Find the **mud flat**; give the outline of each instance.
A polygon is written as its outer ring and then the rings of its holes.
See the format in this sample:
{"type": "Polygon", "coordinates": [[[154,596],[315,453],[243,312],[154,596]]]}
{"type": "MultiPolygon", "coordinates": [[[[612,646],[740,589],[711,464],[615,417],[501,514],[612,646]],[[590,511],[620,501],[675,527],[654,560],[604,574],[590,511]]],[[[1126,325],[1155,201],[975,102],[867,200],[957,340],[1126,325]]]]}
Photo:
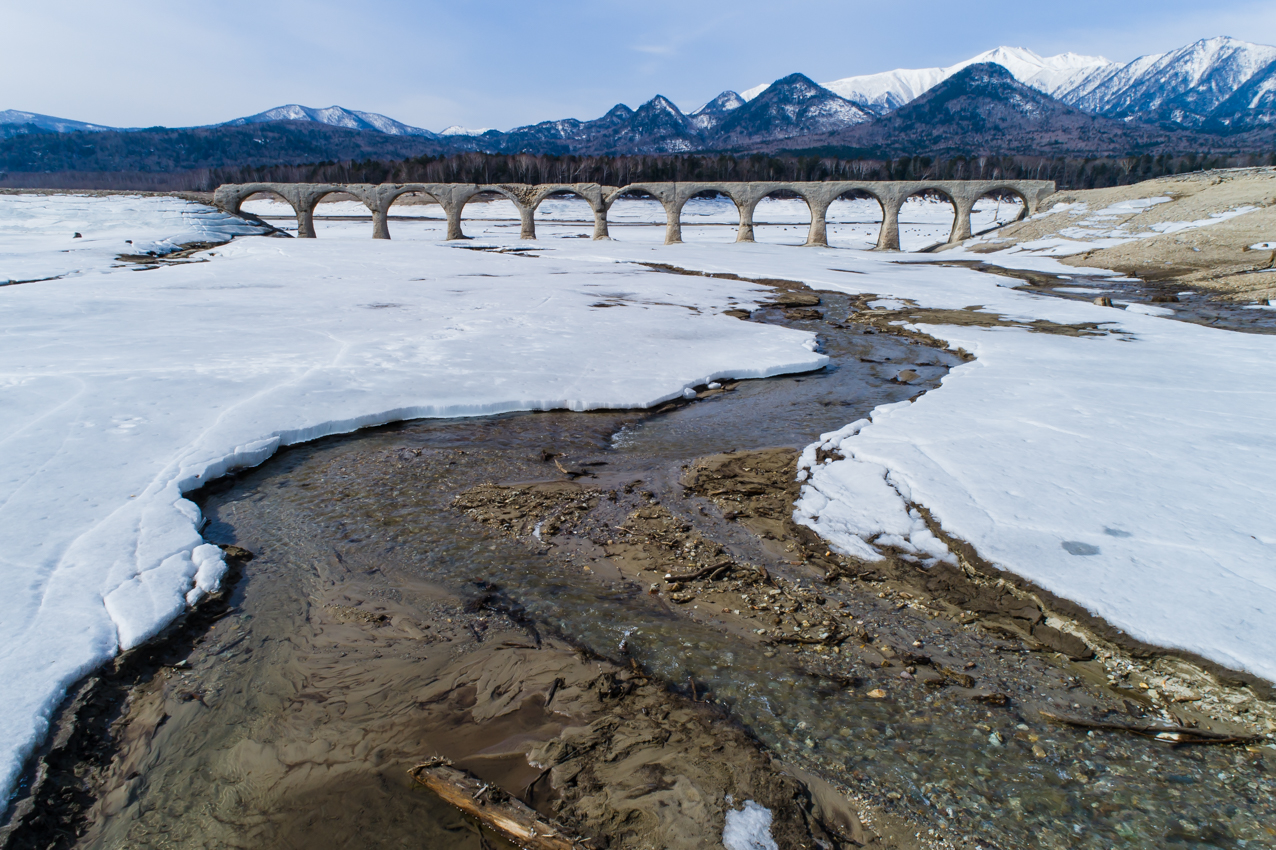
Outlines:
{"type": "Polygon", "coordinates": [[[200,496],[209,541],[241,548],[240,576],[226,596],[84,687],[52,749],[36,800],[7,847],[500,846],[411,780],[409,768],[440,757],[515,796],[599,848],[702,847],[719,844],[727,814],[752,801],[772,811],[771,833],[779,847],[1247,847],[1274,842],[1276,750],[1257,737],[1272,720],[1270,696],[1259,684],[1144,647],[1126,646],[966,551],[958,566],[923,569],[902,552],[870,565],[836,554],[791,520],[798,449],[871,409],[930,390],[961,356],[856,319],[858,305],[844,296],[788,290],[753,317],[817,330],[834,363],[822,373],[700,388],[697,399],[651,412],[547,413],[415,422],[291,448],[257,469],[211,484],[200,496]]]}

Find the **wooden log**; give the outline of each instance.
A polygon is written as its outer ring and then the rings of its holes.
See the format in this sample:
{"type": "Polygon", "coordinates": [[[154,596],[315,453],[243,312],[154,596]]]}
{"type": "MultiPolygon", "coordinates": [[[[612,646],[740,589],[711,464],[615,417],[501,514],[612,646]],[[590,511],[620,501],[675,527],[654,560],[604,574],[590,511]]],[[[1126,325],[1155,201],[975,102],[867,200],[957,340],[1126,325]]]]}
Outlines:
{"type": "Polygon", "coordinates": [[[414,780],[447,802],[509,840],[528,850],[587,850],[589,845],[567,835],[561,826],[549,820],[496,786],[484,782],[465,771],[452,767],[446,760],[436,759],[417,765],[408,771],[414,780]]]}
{"type": "Polygon", "coordinates": [[[1172,743],[1185,744],[1233,744],[1252,743],[1260,740],[1262,736],[1247,736],[1216,732],[1188,727],[1156,723],[1142,724],[1113,721],[1099,721],[1057,714],[1041,709],[1040,715],[1053,721],[1080,728],[1109,731],[1123,731],[1172,743]]]}

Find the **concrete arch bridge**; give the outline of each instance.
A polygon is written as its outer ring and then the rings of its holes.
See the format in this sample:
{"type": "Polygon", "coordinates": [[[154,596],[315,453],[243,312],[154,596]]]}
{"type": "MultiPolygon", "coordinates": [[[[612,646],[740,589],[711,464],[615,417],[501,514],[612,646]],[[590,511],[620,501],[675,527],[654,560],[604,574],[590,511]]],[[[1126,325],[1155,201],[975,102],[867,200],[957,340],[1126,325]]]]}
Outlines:
{"type": "Polygon", "coordinates": [[[1044,199],[1055,192],[1054,182],[1027,180],[983,180],[973,181],[686,182],[647,182],[615,187],[591,183],[536,184],[453,184],[423,183],[369,184],[252,183],[222,185],[215,191],[215,205],[237,215],[243,202],[254,194],[273,194],[290,205],[296,214],[298,237],[314,238],[314,209],[325,196],[337,193],[348,194],[363,203],[373,215],[373,238],[389,239],[388,212],[395,200],[408,193],[428,196],[439,204],[447,217],[447,239],[464,239],[460,219],[466,203],[481,195],[501,195],[512,202],[520,214],[522,239],[535,239],[535,211],[550,196],[569,194],[585,199],[595,215],[593,239],[608,239],[608,212],[618,199],[628,196],[652,197],[663,205],[666,216],[666,244],[681,243],[681,212],[691,198],[709,194],[726,196],[736,205],[740,218],[736,242],[753,242],[753,213],[760,201],[776,194],[804,199],[811,215],[807,246],[827,246],[826,214],[830,205],[841,197],[872,197],[882,208],[882,222],[876,248],[883,250],[899,250],[899,212],[908,198],[922,194],[941,194],[951,202],[956,213],[949,243],[971,237],[971,211],[978,200],[991,194],[1007,193],[1022,199],[1024,216],[1035,214],[1044,199]]]}

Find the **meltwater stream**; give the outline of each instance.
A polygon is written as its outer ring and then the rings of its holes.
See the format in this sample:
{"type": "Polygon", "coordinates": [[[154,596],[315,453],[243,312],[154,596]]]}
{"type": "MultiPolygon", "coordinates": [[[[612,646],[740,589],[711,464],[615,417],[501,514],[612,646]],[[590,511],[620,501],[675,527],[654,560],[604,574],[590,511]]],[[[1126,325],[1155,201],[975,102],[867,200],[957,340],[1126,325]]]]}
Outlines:
{"type": "MultiPolygon", "coordinates": [[[[966,846],[1011,848],[1266,847],[1276,812],[1249,753],[1229,748],[1174,749],[1153,742],[1034,725],[1054,756],[1043,760],[1022,744],[979,729],[986,711],[923,688],[884,702],[811,675],[791,660],[669,611],[637,586],[583,578],[580,566],[495,535],[450,506],[455,495],[481,483],[543,480],[546,450],[656,489],[674,480],[681,465],[708,453],[778,446],[801,447],[887,403],[906,399],[937,383],[958,361],[951,355],[857,327],[799,322],[818,331],[833,364],[821,373],[745,382],[730,391],[669,412],[530,413],[471,419],[418,421],[294,447],[203,499],[209,540],[246,546],[260,554],[246,569],[236,596],[236,614],[212,641],[223,647],[190,675],[205,678],[206,712],[143,769],[156,776],[140,805],[126,807],[108,836],[153,836],[155,846],[246,846],[272,835],[276,846],[480,847],[446,810],[391,781],[375,805],[348,782],[318,801],[324,816],[281,819],[278,801],[228,790],[224,756],[264,737],[284,735],[292,705],[310,700],[341,704],[340,719],[327,718],[324,734],[367,742],[368,758],[407,758],[430,753],[430,742],[400,731],[411,726],[415,655],[376,658],[393,675],[374,688],[332,659],[311,670],[320,638],[306,632],[304,607],[343,576],[358,575],[398,610],[415,610],[422,624],[447,613],[437,605],[441,592],[471,597],[492,586],[530,619],[605,657],[620,658],[619,643],[651,673],[671,683],[700,682],[765,744],[790,761],[866,790],[966,846]],[[906,367],[921,376],[909,385],[893,380],[906,367]]],[[[825,295],[826,318],[846,316],[846,299],[825,295]]]]}

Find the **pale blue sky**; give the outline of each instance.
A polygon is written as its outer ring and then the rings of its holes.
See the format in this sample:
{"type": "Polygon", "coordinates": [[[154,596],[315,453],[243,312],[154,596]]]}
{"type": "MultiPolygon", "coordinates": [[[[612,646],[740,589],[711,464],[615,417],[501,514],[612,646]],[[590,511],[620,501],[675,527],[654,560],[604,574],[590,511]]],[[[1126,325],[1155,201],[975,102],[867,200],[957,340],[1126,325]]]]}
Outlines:
{"type": "Polygon", "coordinates": [[[286,103],[363,109],[436,130],[452,124],[503,129],[548,118],[595,118],[619,101],[635,106],[660,92],[690,110],[727,88],[741,90],[799,70],[819,81],[898,68],[948,65],[998,45],[1023,46],[1045,55],[1070,51],[1126,60],[1220,34],[1276,45],[1276,4],[1268,0],[1109,0],[949,2],[878,2],[811,0],[796,4],[747,0],[550,0],[546,2],[451,0],[362,0],[358,3],[329,0],[76,0],[0,0],[0,30],[7,35],[0,57],[0,109],[12,108],[119,126],[178,126],[219,122],[286,103]]]}

